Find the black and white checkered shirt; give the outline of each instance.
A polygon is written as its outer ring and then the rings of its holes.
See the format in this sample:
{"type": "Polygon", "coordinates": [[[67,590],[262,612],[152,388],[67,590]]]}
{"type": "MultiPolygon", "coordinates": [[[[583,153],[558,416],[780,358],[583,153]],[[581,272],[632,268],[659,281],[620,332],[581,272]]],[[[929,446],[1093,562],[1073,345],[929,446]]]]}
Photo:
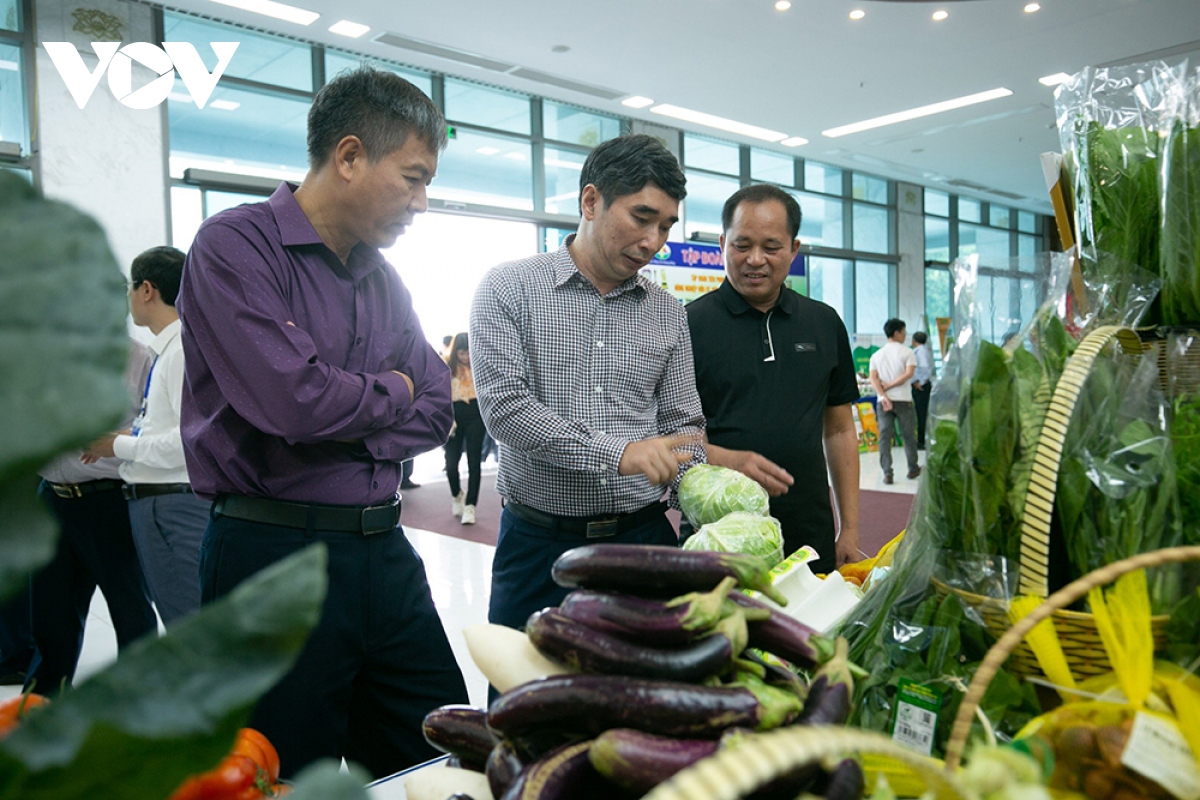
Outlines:
{"type": "MultiPolygon", "coordinates": [[[[695,385],[693,357],[686,314],[677,300],[639,274],[604,296],[578,270],[566,246],[559,250],[496,266],[486,275],[475,294],[470,321],[471,360],[481,412],[489,432],[502,445],[497,490],[508,499],[559,516],[587,516],[631,512],[662,499],[663,491],[641,476],[618,477],[617,468],[627,443],[674,433],[701,433],[706,422],[695,385]]],[[[680,471],[705,458],[702,444],[680,471]]]]}

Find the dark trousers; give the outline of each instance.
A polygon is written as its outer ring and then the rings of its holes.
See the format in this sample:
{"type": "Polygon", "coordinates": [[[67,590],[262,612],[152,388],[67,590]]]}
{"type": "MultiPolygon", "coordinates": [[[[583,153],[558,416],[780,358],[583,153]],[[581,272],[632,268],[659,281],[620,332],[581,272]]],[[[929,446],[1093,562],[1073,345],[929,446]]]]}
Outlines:
{"type": "Polygon", "coordinates": [[[932,384],[926,381],[921,389],[914,383],[912,389],[913,400],[916,413],[917,439],[918,449],[924,449],[926,445],[926,427],[932,384]]]}
{"type": "Polygon", "coordinates": [[[458,469],[461,458],[465,450],[468,466],[468,484],[465,501],[465,505],[476,505],[480,490],[483,441],[486,430],[476,401],[464,402],[458,401],[453,403],[456,430],[445,446],[445,460],[447,477],[451,494],[456,498],[461,490],[460,478],[458,469]]]}
{"type": "Polygon", "coordinates": [[[427,713],[440,705],[468,703],[466,687],[432,600],[422,561],[399,529],[369,536],[356,533],[304,530],[216,516],[209,523],[201,550],[202,602],[207,603],[225,594],[255,572],[318,541],[327,544],[329,585],[320,620],[290,672],[260,700],[247,723],[265,734],[279,750],[283,776],[290,777],[318,758],[344,758],[360,764],[378,779],[438,755],[422,736],[422,722],[427,713]]]}
{"type": "Polygon", "coordinates": [[[89,606],[95,589],[99,587],[107,603],[119,650],[158,627],[132,538],[127,503],[119,490],[98,491],[75,498],[60,498],[43,481],[38,492],[59,521],[61,532],[54,558],[33,576],[31,583],[32,628],[37,650],[29,671],[27,685],[35,680],[38,693],[53,693],[73,680],[82,644],[89,606]]]}
{"type": "Polygon", "coordinates": [[[31,608],[29,587],[27,583],[0,606],[0,685],[22,684],[31,664],[35,649],[31,626],[31,608]]]}
{"type": "Polygon", "coordinates": [[[555,560],[567,550],[584,545],[605,543],[677,545],[677,535],[665,515],[651,522],[607,538],[588,540],[583,535],[546,528],[521,520],[506,508],[502,513],[498,541],[493,561],[491,590],[488,618],[489,622],[522,630],[531,613],[546,607],[558,605],[570,590],[556,585],[551,577],[551,568],[555,560]]]}
{"type": "Polygon", "coordinates": [[[891,452],[895,427],[898,420],[901,431],[901,436],[909,471],[913,472],[919,467],[919,462],[916,433],[915,411],[911,402],[892,401],[892,410],[883,410],[880,404],[878,415],[879,435],[879,449],[882,472],[889,477],[893,474],[891,452]]]}

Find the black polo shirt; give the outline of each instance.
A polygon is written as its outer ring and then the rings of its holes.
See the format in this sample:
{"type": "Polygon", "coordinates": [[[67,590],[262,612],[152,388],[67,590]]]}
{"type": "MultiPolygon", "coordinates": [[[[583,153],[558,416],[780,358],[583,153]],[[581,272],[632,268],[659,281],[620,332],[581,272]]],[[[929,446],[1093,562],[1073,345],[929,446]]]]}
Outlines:
{"type": "Polygon", "coordinates": [[[771,500],[772,513],[783,521],[789,551],[807,542],[817,547],[823,560],[833,557],[831,543],[834,529],[823,446],[823,424],[826,407],[853,403],[859,396],[848,334],[840,317],[831,307],[784,288],[775,307],[766,315],[750,306],[727,279],[718,289],[687,305],[698,391],[707,421],[707,436],[712,443],[725,448],[755,451],[791,472],[795,482],[787,494],[771,500]]]}

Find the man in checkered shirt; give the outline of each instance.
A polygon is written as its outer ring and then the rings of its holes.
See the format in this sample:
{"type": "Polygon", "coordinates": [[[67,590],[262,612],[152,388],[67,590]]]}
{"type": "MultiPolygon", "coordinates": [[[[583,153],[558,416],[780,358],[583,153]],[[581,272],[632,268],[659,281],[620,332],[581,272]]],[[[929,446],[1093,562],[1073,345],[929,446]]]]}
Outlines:
{"type": "Polygon", "coordinates": [[[480,407],[488,431],[502,445],[497,490],[506,499],[493,566],[489,621],[520,629],[533,611],[559,603],[567,593],[550,578],[550,566],[563,551],[586,544],[611,543],[677,544],[677,537],[665,513],[664,493],[690,465],[703,460],[704,415],[696,389],[689,331],[683,306],[639,272],[665,243],[686,193],[685,178],[674,156],[655,138],[638,134],[606,141],[592,152],[581,170],[580,226],[560,250],[500,265],[489,272],[476,291],[471,314],[472,361],[480,407]]]}

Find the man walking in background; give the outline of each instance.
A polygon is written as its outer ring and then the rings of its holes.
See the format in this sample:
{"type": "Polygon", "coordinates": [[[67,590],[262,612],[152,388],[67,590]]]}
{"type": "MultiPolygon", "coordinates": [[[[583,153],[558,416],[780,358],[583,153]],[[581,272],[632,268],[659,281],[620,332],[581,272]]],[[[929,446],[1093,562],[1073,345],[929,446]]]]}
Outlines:
{"type": "Polygon", "coordinates": [[[934,369],[933,359],[926,332],[918,331],[912,335],[913,350],[916,361],[916,368],[912,382],[912,391],[916,415],[917,435],[917,446],[919,450],[925,449],[927,421],[934,369]]]}
{"type": "Polygon", "coordinates": [[[916,370],[916,359],[912,350],[904,344],[906,340],[906,324],[901,320],[893,318],[885,322],[884,331],[889,341],[871,356],[869,377],[878,397],[879,443],[880,460],[884,484],[894,484],[891,452],[895,423],[899,420],[908,467],[907,479],[916,479],[920,474],[916,433],[916,422],[910,382],[916,370]]]}

